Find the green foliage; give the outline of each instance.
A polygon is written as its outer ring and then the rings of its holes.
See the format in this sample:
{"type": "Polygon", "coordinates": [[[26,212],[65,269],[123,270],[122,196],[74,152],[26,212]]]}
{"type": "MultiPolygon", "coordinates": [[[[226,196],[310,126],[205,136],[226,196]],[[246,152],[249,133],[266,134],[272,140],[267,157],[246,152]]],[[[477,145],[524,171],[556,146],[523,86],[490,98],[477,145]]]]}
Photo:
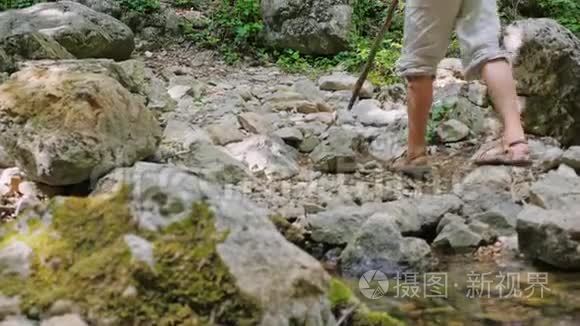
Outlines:
{"type": "Polygon", "coordinates": [[[0,0],[0,11],[2,11],[10,9],[18,9],[28,7],[40,2],[44,2],[43,1],[37,0],[0,0]]]}
{"type": "Polygon", "coordinates": [[[430,144],[434,144],[437,140],[437,136],[436,131],[437,127],[443,122],[447,120],[450,113],[453,109],[453,106],[443,102],[435,102],[430,112],[430,117],[427,128],[427,139],[430,144]]]}
{"type": "Polygon", "coordinates": [[[203,9],[202,5],[206,2],[202,0],[173,0],[172,6],[179,8],[191,8],[197,10],[203,9]]]}
{"type": "Polygon", "coordinates": [[[160,4],[159,0],[118,0],[124,9],[129,11],[133,11],[141,13],[151,13],[160,10],[160,4]]]}
{"type": "Polygon", "coordinates": [[[187,25],[185,28],[186,34],[195,41],[206,47],[219,49],[225,56],[226,61],[233,62],[239,59],[240,54],[246,52],[251,52],[260,47],[259,40],[259,35],[263,28],[263,24],[260,9],[260,4],[258,0],[220,0],[217,4],[211,11],[210,23],[208,27],[202,30],[196,30],[187,25]]]}
{"type": "Polygon", "coordinates": [[[527,17],[546,17],[553,18],[576,34],[580,36],[580,3],[576,0],[531,0],[523,2],[519,0],[500,0],[500,12],[504,21],[508,22],[527,17]]]}

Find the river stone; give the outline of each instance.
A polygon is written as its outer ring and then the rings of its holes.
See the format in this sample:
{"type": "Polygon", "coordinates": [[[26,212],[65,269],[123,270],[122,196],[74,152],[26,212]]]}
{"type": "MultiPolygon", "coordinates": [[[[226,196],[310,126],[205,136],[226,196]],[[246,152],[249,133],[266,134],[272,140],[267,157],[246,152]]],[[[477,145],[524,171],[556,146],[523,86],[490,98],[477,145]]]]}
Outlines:
{"type": "Polygon", "coordinates": [[[399,157],[403,154],[406,149],[406,133],[404,129],[399,131],[386,131],[382,132],[379,136],[372,140],[369,147],[369,152],[372,157],[380,161],[384,162],[388,162],[399,157]]]}
{"type": "Polygon", "coordinates": [[[1,321],[0,322],[0,326],[36,326],[37,324],[30,320],[22,316],[8,316],[5,320],[1,321]]]}
{"type": "Polygon", "coordinates": [[[314,82],[309,79],[300,79],[293,85],[293,89],[295,92],[300,94],[310,101],[317,102],[324,102],[324,96],[314,82]]]}
{"type": "Polygon", "coordinates": [[[436,248],[440,248],[446,250],[450,250],[456,253],[460,253],[471,252],[482,243],[483,239],[480,235],[473,231],[462,221],[453,221],[444,226],[433,242],[433,246],[436,248]]]}
{"type": "Polygon", "coordinates": [[[56,60],[63,59],[74,59],[74,56],[53,39],[39,32],[32,32],[21,35],[16,35],[0,38],[0,72],[5,71],[12,72],[17,70],[18,63],[27,60],[33,60],[52,59],[56,60]]]}
{"type": "MultiPolygon", "coordinates": [[[[289,242],[280,234],[268,217],[269,212],[257,206],[244,195],[232,190],[225,190],[213,185],[189,172],[174,167],[149,163],[137,163],[134,167],[117,169],[102,179],[96,187],[95,195],[119,187],[124,184],[131,187],[131,209],[139,227],[153,231],[169,226],[190,216],[192,203],[205,202],[214,214],[214,224],[218,232],[225,232],[224,239],[217,244],[217,254],[235,281],[235,286],[232,292],[237,288],[244,294],[255,300],[262,311],[260,325],[289,325],[291,320],[298,321],[302,324],[328,326],[335,324],[326,293],[330,279],[318,261],[289,242]]],[[[176,256],[175,264],[183,264],[184,270],[190,272],[201,262],[181,261],[176,256]]],[[[214,264],[205,264],[204,268],[212,268],[214,264]]]]}
{"type": "Polygon", "coordinates": [[[357,278],[369,270],[379,270],[388,275],[395,275],[402,272],[409,271],[418,273],[426,269],[431,263],[431,251],[429,245],[423,239],[402,236],[400,231],[390,218],[386,218],[381,215],[375,215],[364,223],[355,237],[347,246],[341,255],[341,267],[343,275],[357,278]]]}
{"type": "Polygon", "coordinates": [[[12,315],[19,315],[20,313],[20,299],[17,297],[7,297],[0,294],[0,320],[12,315]]]}
{"type": "Polygon", "coordinates": [[[0,86],[0,129],[3,135],[0,144],[14,160],[19,168],[32,180],[52,185],[66,185],[75,184],[93,178],[97,178],[117,166],[129,165],[154,153],[161,135],[161,131],[157,122],[151,113],[126,89],[116,80],[103,74],[85,73],[63,69],[47,69],[33,66],[22,70],[12,76],[10,80],[0,86]]]}
{"type": "Polygon", "coordinates": [[[508,202],[509,203],[513,202],[512,196],[510,192],[512,179],[509,168],[504,166],[484,166],[475,169],[471,172],[459,183],[453,186],[453,193],[460,197],[464,204],[461,211],[463,216],[469,217],[484,212],[493,208],[500,204],[508,202]]]}
{"type": "Polygon", "coordinates": [[[560,165],[564,152],[560,147],[556,146],[546,143],[541,140],[530,139],[528,142],[530,151],[530,157],[533,161],[534,166],[541,168],[543,171],[547,171],[556,168],[560,165]]]}
{"type": "Polygon", "coordinates": [[[381,103],[376,100],[366,99],[357,103],[352,110],[353,116],[361,123],[366,126],[384,127],[395,124],[405,119],[407,115],[404,110],[392,110],[386,111],[381,108],[381,103]]]}
{"type": "Polygon", "coordinates": [[[0,251],[0,276],[11,276],[16,275],[25,278],[29,276],[30,272],[31,259],[33,254],[32,249],[28,245],[23,242],[15,241],[3,247],[0,251]]]}
{"type": "Polygon", "coordinates": [[[529,133],[557,138],[563,145],[580,145],[580,40],[570,31],[558,24],[555,20],[542,18],[543,19],[527,19],[514,22],[505,29],[504,42],[507,50],[514,54],[514,74],[518,82],[518,93],[526,96],[526,104],[523,116],[525,127],[529,133]]]}
{"type": "Polygon", "coordinates": [[[442,218],[437,226],[436,230],[436,234],[440,234],[445,226],[452,223],[458,224],[465,223],[465,219],[462,217],[458,215],[450,213],[446,213],[442,218]]]}
{"type": "Polygon", "coordinates": [[[225,119],[217,123],[209,125],[206,129],[211,138],[216,145],[224,146],[228,144],[238,142],[243,140],[245,136],[240,130],[238,122],[234,120],[230,119],[225,119]]]}
{"type": "Polygon", "coordinates": [[[316,169],[322,172],[335,173],[354,173],[356,170],[356,154],[355,150],[361,141],[356,133],[350,130],[335,127],[328,130],[328,137],[319,144],[310,155],[316,169]]]}
{"type": "Polygon", "coordinates": [[[530,191],[530,201],[536,205],[546,209],[560,209],[573,211],[578,208],[580,201],[580,177],[563,174],[557,171],[550,171],[539,180],[532,185],[530,191]]]}
{"type": "Polygon", "coordinates": [[[152,268],[155,266],[155,261],[153,253],[153,244],[147,240],[139,236],[132,234],[128,234],[124,236],[124,240],[130,251],[133,259],[142,262],[146,264],[152,268]]]}
{"type": "Polygon", "coordinates": [[[580,271],[580,253],[578,250],[580,244],[578,240],[580,233],[580,216],[578,212],[580,208],[578,201],[575,210],[563,209],[556,208],[547,210],[531,205],[526,207],[518,216],[517,225],[518,240],[520,251],[532,259],[536,259],[560,269],[574,271],[580,271]]]}
{"type": "Polygon", "coordinates": [[[489,225],[501,235],[510,235],[514,233],[516,225],[517,215],[522,211],[522,207],[514,203],[504,202],[484,212],[474,215],[468,219],[470,223],[476,221],[489,225]]]}
{"type": "Polygon", "coordinates": [[[317,136],[313,135],[310,135],[305,137],[298,148],[301,153],[310,153],[320,144],[320,140],[317,136]]]}
{"type": "Polygon", "coordinates": [[[344,245],[354,238],[361,225],[372,215],[377,211],[376,205],[370,204],[366,204],[362,206],[340,206],[309,216],[307,220],[312,239],[315,241],[332,245],[344,245]]]}
{"type": "Polygon", "coordinates": [[[121,17],[122,11],[121,4],[114,0],[73,0],[95,11],[99,12],[115,17],[117,19],[121,17]]]}
{"type": "MultiPolygon", "coordinates": [[[[69,1],[62,1],[51,3],[41,3],[24,9],[7,11],[0,14],[0,35],[3,40],[17,35],[23,41],[33,33],[38,32],[57,42],[76,58],[109,58],[117,60],[123,60],[129,58],[134,48],[134,36],[130,28],[111,16],[97,12],[81,4],[69,1]]],[[[48,58],[33,58],[35,59],[49,59],[48,58]]]]}
{"type": "Polygon", "coordinates": [[[265,36],[268,43],[273,46],[283,49],[293,49],[305,54],[332,55],[348,49],[350,31],[352,24],[351,18],[352,14],[352,9],[347,0],[332,0],[308,2],[298,2],[287,0],[263,0],[261,4],[261,11],[265,26],[265,36]]]}
{"type": "MultiPolygon", "coordinates": [[[[352,93],[353,90],[357,81],[357,77],[345,73],[339,72],[330,75],[321,77],[318,82],[320,90],[331,91],[349,91],[352,93]]],[[[373,94],[374,90],[374,86],[368,81],[366,81],[361,89],[359,96],[362,98],[371,98],[373,94]]],[[[345,93],[346,96],[350,93],[345,93]]]]}
{"type": "Polygon", "coordinates": [[[562,162],[563,163],[577,170],[580,170],[580,146],[573,146],[568,149],[563,155],[562,162]]]}
{"type": "Polygon", "coordinates": [[[79,315],[75,314],[67,314],[65,315],[52,317],[48,319],[41,322],[40,326],[89,326],[79,315]]]}
{"type": "Polygon", "coordinates": [[[262,114],[260,114],[253,112],[245,112],[238,115],[238,120],[243,129],[247,130],[249,132],[256,134],[267,134],[273,131],[272,121],[266,117],[262,114]]]}
{"type": "Polygon", "coordinates": [[[264,173],[270,180],[282,180],[290,178],[298,174],[299,170],[297,159],[297,151],[291,147],[287,145],[279,138],[262,135],[255,135],[240,142],[227,145],[226,148],[233,157],[242,162],[254,173],[264,173]]]}
{"type": "Polygon", "coordinates": [[[291,146],[295,147],[299,147],[302,142],[304,139],[302,132],[298,129],[293,127],[288,127],[277,130],[274,134],[280,138],[286,143],[291,146]]]}
{"type": "Polygon", "coordinates": [[[440,140],[446,143],[457,142],[463,140],[468,137],[470,132],[469,128],[463,123],[455,119],[451,119],[441,123],[437,129],[437,134],[440,140]]]}

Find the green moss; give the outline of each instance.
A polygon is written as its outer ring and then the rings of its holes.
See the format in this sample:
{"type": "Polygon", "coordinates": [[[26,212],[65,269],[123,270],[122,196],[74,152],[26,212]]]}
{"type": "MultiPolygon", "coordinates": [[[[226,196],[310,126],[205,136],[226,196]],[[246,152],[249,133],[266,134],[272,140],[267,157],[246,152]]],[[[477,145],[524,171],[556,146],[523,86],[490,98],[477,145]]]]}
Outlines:
{"type": "Polygon", "coordinates": [[[333,310],[355,304],[358,304],[358,299],[354,295],[351,290],[346,284],[339,280],[335,278],[333,278],[330,283],[330,286],[328,296],[330,302],[333,310]]]}
{"type": "Polygon", "coordinates": [[[354,314],[352,324],[354,326],[404,326],[405,323],[392,317],[388,313],[384,312],[368,311],[364,311],[367,309],[360,309],[354,314]]]}
{"type": "Polygon", "coordinates": [[[60,299],[67,299],[76,302],[87,315],[103,318],[112,318],[117,325],[195,325],[218,324],[255,325],[261,318],[261,309],[252,299],[240,293],[231,274],[217,253],[216,248],[225,238],[227,234],[217,232],[214,226],[214,217],[205,204],[194,204],[191,216],[159,233],[145,233],[137,229],[127,203],[130,199],[130,189],[123,189],[114,195],[85,198],[71,198],[53,201],[51,208],[54,222],[48,227],[38,223],[30,223],[29,232],[12,235],[33,248],[35,255],[30,278],[25,281],[16,277],[3,277],[0,281],[0,292],[10,295],[19,295],[23,301],[23,309],[30,314],[44,311],[54,302],[60,299]],[[156,265],[152,268],[133,259],[123,238],[128,233],[137,234],[153,242],[156,265]],[[134,296],[122,296],[129,286],[137,290],[134,296]]]}

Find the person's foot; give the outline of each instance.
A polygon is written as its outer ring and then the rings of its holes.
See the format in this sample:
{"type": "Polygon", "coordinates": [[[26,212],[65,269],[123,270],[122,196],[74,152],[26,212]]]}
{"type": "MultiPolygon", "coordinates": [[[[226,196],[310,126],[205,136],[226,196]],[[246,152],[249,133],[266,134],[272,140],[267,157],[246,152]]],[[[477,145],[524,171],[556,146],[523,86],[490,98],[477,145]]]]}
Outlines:
{"type": "Polygon", "coordinates": [[[532,164],[528,145],[526,139],[522,139],[507,143],[500,140],[494,141],[483,145],[473,157],[473,162],[477,165],[498,165],[521,166],[528,166],[532,164]]]}
{"type": "Polygon", "coordinates": [[[413,178],[420,179],[431,173],[431,166],[429,162],[429,158],[425,152],[420,152],[419,154],[415,154],[411,155],[407,154],[403,155],[395,160],[392,165],[392,169],[397,172],[402,173],[409,176],[413,178]]]}

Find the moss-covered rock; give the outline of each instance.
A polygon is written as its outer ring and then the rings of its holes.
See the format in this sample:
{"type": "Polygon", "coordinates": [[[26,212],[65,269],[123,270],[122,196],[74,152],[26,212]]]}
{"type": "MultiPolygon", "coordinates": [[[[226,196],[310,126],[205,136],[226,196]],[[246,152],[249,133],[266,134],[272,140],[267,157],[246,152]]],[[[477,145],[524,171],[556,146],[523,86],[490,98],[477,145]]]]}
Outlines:
{"type": "Polygon", "coordinates": [[[404,322],[392,317],[389,313],[385,312],[372,311],[362,303],[360,301],[352,292],[348,285],[338,279],[333,278],[330,283],[330,288],[328,292],[328,297],[333,309],[334,313],[342,318],[345,318],[345,325],[358,326],[405,326],[404,322]]]}
{"type": "Polygon", "coordinates": [[[239,197],[224,199],[224,193],[192,175],[178,169],[150,164],[139,164],[133,169],[124,169],[124,179],[118,179],[113,191],[86,198],[58,198],[53,200],[44,212],[28,213],[6,228],[0,249],[17,241],[31,247],[32,253],[29,276],[6,272],[0,280],[0,293],[9,297],[20,296],[22,310],[31,318],[43,318],[54,303],[60,300],[68,300],[77,303],[88,322],[118,325],[201,325],[210,324],[233,325],[331,325],[335,324],[326,295],[329,278],[317,261],[286,241],[275,229],[264,212],[239,197]],[[151,246],[152,256],[150,261],[137,254],[140,243],[144,252],[151,246]],[[165,223],[145,224],[141,218],[165,218],[165,223]],[[129,244],[128,238],[139,240],[129,244]]]}

